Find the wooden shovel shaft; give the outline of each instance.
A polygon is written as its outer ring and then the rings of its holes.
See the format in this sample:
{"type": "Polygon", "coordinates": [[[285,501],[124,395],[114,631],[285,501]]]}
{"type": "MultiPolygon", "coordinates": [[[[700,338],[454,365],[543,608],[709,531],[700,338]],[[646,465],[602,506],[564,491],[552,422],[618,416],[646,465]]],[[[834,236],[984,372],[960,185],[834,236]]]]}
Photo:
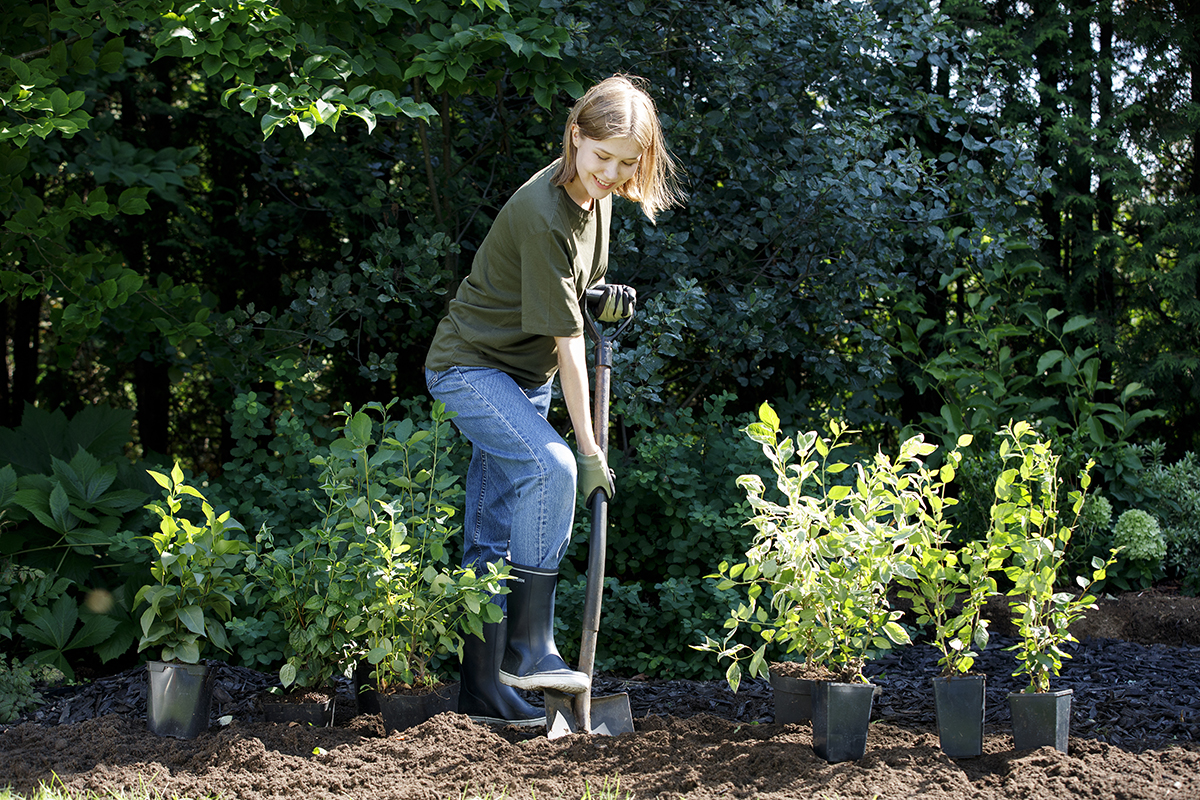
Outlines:
{"type": "MultiPolygon", "coordinates": [[[[578,670],[589,677],[589,688],[575,697],[574,707],[579,728],[584,731],[591,731],[591,696],[590,681],[593,675],[595,654],[598,634],[605,572],[608,495],[603,491],[597,491],[591,499],[592,527],[589,549],[588,569],[578,670]]],[[[612,341],[601,332],[597,337],[596,366],[593,419],[595,437],[602,453],[608,454],[609,401],[611,386],[612,341]]]]}

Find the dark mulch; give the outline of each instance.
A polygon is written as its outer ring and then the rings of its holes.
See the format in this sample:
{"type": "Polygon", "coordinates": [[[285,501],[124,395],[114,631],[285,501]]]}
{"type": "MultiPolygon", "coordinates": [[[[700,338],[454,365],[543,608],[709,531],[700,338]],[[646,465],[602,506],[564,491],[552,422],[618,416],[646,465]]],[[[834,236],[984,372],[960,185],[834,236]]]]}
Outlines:
{"type": "MultiPolygon", "coordinates": [[[[1143,645],[1119,640],[1091,638],[1067,647],[1072,654],[1053,688],[1073,690],[1071,734],[1137,750],[1200,739],[1200,646],[1143,645]]],[[[764,724],[774,721],[773,691],[766,680],[746,679],[735,695],[723,681],[637,681],[597,675],[595,696],[627,692],[634,717],[670,716],[682,719],[704,714],[732,721],[764,724]]],[[[936,651],[926,644],[899,649],[867,666],[868,677],[882,689],[874,707],[873,719],[916,730],[931,730],[935,724],[930,679],[939,674],[936,651]]],[[[146,669],[136,668],[82,686],[58,691],[58,696],[20,721],[49,725],[72,724],[113,713],[145,719],[146,669]]],[[[277,681],[274,675],[211,661],[218,670],[211,721],[218,726],[222,717],[256,722],[262,720],[261,697],[277,681]]],[[[987,676],[987,727],[997,729],[1009,728],[1008,693],[1023,690],[1024,680],[1012,677],[1013,655],[1003,650],[1016,640],[995,635],[975,666],[987,676]]],[[[349,681],[341,682],[336,719],[342,725],[356,713],[349,681]]]]}

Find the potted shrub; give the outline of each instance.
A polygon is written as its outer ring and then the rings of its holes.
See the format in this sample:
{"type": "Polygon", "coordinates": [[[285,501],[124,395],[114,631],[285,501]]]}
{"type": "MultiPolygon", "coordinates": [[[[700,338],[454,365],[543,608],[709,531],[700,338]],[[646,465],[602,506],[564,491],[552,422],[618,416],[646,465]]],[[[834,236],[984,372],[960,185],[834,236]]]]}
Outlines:
{"type": "Polygon", "coordinates": [[[420,427],[410,419],[392,420],[389,415],[395,399],[385,406],[375,402],[354,413],[348,405],[338,414],[346,420],[327,457],[314,460],[323,467],[322,485],[332,508],[326,525],[362,543],[362,556],[348,562],[355,567],[357,585],[362,587],[361,619],[347,624],[360,635],[358,654],[370,665],[377,700],[388,730],[402,729],[444,710],[457,710],[457,684],[452,684],[446,662],[456,653],[460,659],[464,635],[482,636],[484,623],[499,622],[501,613],[490,597],[503,592],[504,569],[493,566],[483,575],[450,564],[451,542],[461,535],[461,526],[453,523],[455,501],[462,493],[457,477],[447,469],[451,415],[440,402],[434,403],[429,424],[420,427]]]}
{"type": "Polygon", "coordinates": [[[335,711],[336,687],[334,682],[363,633],[363,606],[368,595],[356,564],[365,557],[365,542],[354,540],[352,530],[339,530],[337,520],[344,518],[334,497],[326,504],[324,524],[301,531],[294,544],[277,546],[271,531],[264,529],[257,535],[257,551],[248,555],[248,568],[265,609],[273,610],[287,634],[279,677],[283,692],[277,688],[262,702],[267,721],[279,722],[299,721],[317,725],[331,725],[335,711]]]}
{"type": "MultiPolygon", "coordinates": [[[[926,501],[922,523],[908,542],[913,546],[909,558],[911,571],[899,578],[902,588],[898,595],[911,601],[917,624],[931,627],[932,645],[939,651],[942,674],[933,678],[935,712],[942,750],[950,757],[972,757],[982,754],[986,675],[971,672],[977,655],[989,644],[988,621],[982,614],[988,599],[999,592],[994,574],[1003,567],[1004,551],[996,545],[990,533],[984,540],[973,540],[955,548],[948,539],[951,526],[945,519],[944,510],[958,502],[945,492],[963,458],[958,448],[948,453],[943,464],[936,470],[921,468],[911,473],[911,479],[926,501]]],[[[966,434],[958,439],[959,448],[970,445],[972,437],[966,434]]]]}
{"type": "Polygon", "coordinates": [[[897,572],[904,570],[909,538],[916,522],[911,513],[914,494],[903,474],[935,449],[917,437],[904,443],[895,463],[880,453],[869,463],[829,463],[830,453],[847,445],[839,440],[850,431],[836,421],[831,423],[832,439],[823,439],[815,432],[780,440],[779,419],[766,403],[759,410],[760,421],[747,426],[746,434],[761,444],[775,474],[775,484],[785,503],[769,500],[761,477],[747,474],[739,478],[754,514],[750,521],[757,533],[743,563],[720,565],[721,588],[745,585],[748,602],[733,610],[725,626],[730,631],[722,642],[708,637],[701,648],[733,660],[725,675],[735,692],[746,662],[751,675],[765,676],[768,671],[766,648],[772,644],[803,657],[808,666],[825,669],[830,677],[814,682],[812,697],[813,749],[830,763],[863,756],[875,687],[862,676],[865,662],[896,644],[909,644],[909,635],[897,621],[902,612],[890,608],[888,589],[897,572]],[[764,640],[756,649],[734,639],[744,625],[764,640]],[[836,475],[852,469],[853,483],[832,483],[836,475]]]}
{"type": "Polygon", "coordinates": [[[244,530],[227,512],[218,516],[198,490],[186,484],[178,463],[169,474],[150,471],[150,475],[165,489],[165,499],[146,506],[160,517],[159,530],[144,538],[152,542],[156,557],[150,571],[155,582],[143,586],[135,596],[134,608],[145,602],[147,607],[140,617],[139,651],[156,647],[160,660],[148,662],[149,688],[147,703],[148,728],[157,735],[192,738],[207,729],[213,673],[200,659],[209,642],[220,649],[229,650],[223,621],[228,620],[244,581],[240,568],[245,542],[227,537],[227,532],[244,530]],[[198,525],[181,515],[185,495],[199,500],[204,521],[198,525]]]}
{"type": "Polygon", "coordinates": [[[1082,590],[1077,594],[1059,590],[1056,586],[1070,539],[1090,483],[1090,460],[1080,475],[1080,490],[1070,493],[1072,517],[1070,524],[1059,518],[1058,497],[1062,482],[1057,473],[1058,458],[1027,422],[1010,423],[1002,432],[1000,453],[1006,464],[995,485],[995,499],[991,514],[994,539],[1011,554],[1004,572],[1013,584],[1008,593],[1020,640],[1009,649],[1015,650],[1018,666],[1013,676],[1027,675],[1029,682],[1023,692],[1009,694],[1015,747],[1021,749],[1051,745],[1066,753],[1068,748],[1071,690],[1051,691],[1051,679],[1059,674],[1064,659],[1071,657],[1062,647],[1075,640],[1068,625],[1096,604],[1090,587],[1104,579],[1108,567],[1115,561],[1116,549],[1107,560],[1093,558],[1091,580],[1081,576],[1076,579],[1082,590]]]}

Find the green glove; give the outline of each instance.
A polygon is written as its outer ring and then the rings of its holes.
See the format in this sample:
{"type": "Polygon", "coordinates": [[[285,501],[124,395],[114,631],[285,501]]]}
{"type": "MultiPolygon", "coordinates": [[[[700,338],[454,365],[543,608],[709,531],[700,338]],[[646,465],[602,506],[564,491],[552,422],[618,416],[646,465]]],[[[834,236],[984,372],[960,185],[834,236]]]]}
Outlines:
{"type": "Polygon", "coordinates": [[[612,470],[608,467],[606,458],[603,452],[598,452],[590,455],[577,454],[579,489],[581,494],[590,505],[594,491],[601,490],[605,491],[611,501],[615,494],[615,476],[612,470]]]}
{"type": "Polygon", "coordinates": [[[596,305],[598,312],[597,319],[602,322],[616,322],[631,316],[634,312],[636,304],[636,290],[629,286],[621,285],[606,284],[599,287],[604,293],[596,305]]]}

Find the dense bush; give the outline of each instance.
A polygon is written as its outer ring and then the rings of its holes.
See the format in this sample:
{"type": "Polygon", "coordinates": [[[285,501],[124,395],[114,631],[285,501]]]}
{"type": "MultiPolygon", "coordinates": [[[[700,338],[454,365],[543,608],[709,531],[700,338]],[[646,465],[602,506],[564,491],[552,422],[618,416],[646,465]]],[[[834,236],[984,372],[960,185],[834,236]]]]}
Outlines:
{"type": "MultiPolygon", "coordinates": [[[[713,578],[672,578],[660,583],[622,583],[614,578],[607,578],[594,668],[627,677],[643,675],[653,678],[718,679],[723,669],[709,656],[692,648],[707,638],[719,636],[732,607],[741,601],[733,590],[720,590],[713,578]]],[[[579,576],[559,583],[557,601],[556,638],[560,651],[570,663],[578,657],[586,580],[579,576]]]]}
{"type": "MultiPolygon", "coordinates": [[[[727,615],[729,595],[704,578],[716,564],[743,551],[752,533],[745,525],[748,514],[744,493],[735,485],[738,474],[761,469],[759,448],[740,431],[752,418],[729,413],[734,396],[727,393],[706,399],[701,408],[664,413],[651,428],[633,431],[626,456],[611,459],[617,474],[617,495],[609,506],[606,593],[597,656],[599,668],[658,676],[715,677],[714,667],[689,648],[719,627],[727,615]]],[[[581,508],[561,571],[559,627],[579,631],[591,520],[581,508]]]]}
{"type": "Polygon", "coordinates": [[[0,429],[0,516],[2,521],[0,590],[0,638],[15,639],[11,649],[36,663],[50,664],[73,677],[72,663],[108,662],[127,654],[137,637],[137,626],[132,614],[132,595],[149,574],[148,545],[138,538],[151,524],[141,505],[154,487],[143,467],[127,458],[123,450],[130,436],[131,412],[91,405],[69,418],[62,412],[28,407],[17,429],[0,429]]]}
{"type": "MultiPolygon", "coordinates": [[[[735,396],[727,393],[707,399],[701,408],[666,412],[648,429],[633,432],[627,456],[611,458],[618,475],[618,494],[609,509],[609,574],[625,581],[633,580],[657,583],[670,578],[696,578],[709,572],[709,566],[745,547],[745,498],[735,485],[736,477],[753,467],[758,448],[739,432],[750,421],[727,411],[735,396]]],[[[581,566],[586,563],[586,541],[591,519],[581,513],[567,558],[581,566]]]]}
{"type": "MultiPolygon", "coordinates": [[[[974,442],[964,450],[964,457],[957,472],[955,482],[959,503],[948,512],[956,529],[955,538],[962,541],[982,538],[990,526],[989,516],[994,494],[994,486],[1003,469],[1003,462],[998,452],[997,429],[972,431],[974,442]]],[[[1052,449],[1058,456],[1063,479],[1058,500],[1065,508],[1069,493],[1079,489],[1078,476],[1089,460],[1095,456],[1098,448],[1086,433],[1063,429],[1059,426],[1030,420],[1035,430],[1049,441],[1052,449]]],[[[1136,482],[1140,461],[1133,446],[1121,445],[1120,449],[1127,454],[1132,473],[1130,480],[1136,482]]],[[[1104,483],[1093,475],[1093,479],[1103,487],[1104,483]]]]}
{"type": "Polygon", "coordinates": [[[11,659],[11,665],[5,657],[0,656],[0,724],[6,724],[13,721],[26,711],[37,707],[42,701],[42,696],[35,686],[39,683],[62,678],[61,673],[55,673],[52,667],[32,667],[27,664],[23,664],[16,658],[11,659]]]}
{"type": "Polygon", "coordinates": [[[1161,525],[1166,544],[1164,566],[1168,576],[1180,581],[1184,591],[1190,594],[1200,594],[1200,461],[1195,453],[1190,452],[1174,463],[1164,464],[1160,461],[1163,450],[1160,445],[1151,445],[1144,451],[1151,463],[1142,476],[1141,485],[1146,495],[1145,509],[1152,512],[1161,525]]]}
{"type": "Polygon", "coordinates": [[[1001,129],[979,98],[993,91],[987,66],[958,42],[948,20],[906,4],[698,3],[668,0],[648,5],[631,21],[601,2],[572,3],[569,14],[583,30],[568,52],[584,56],[597,77],[635,65],[655,89],[670,142],[681,159],[692,193],[688,203],[652,226],[633,214],[615,215],[612,273],[619,280],[637,285],[649,301],[635,325],[633,343],[616,370],[634,389],[625,396],[682,408],[710,393],[735,390],[750,412],[765,398],[781,399],[790,380],[801,391],[813,390],[822,406],[844,404],[855,427],[894,425],[893,355],[883,311],[957,262],[990,266],[1028,238],[1029,192],[1042,183],[1018,131],[1001,129]],[[960,84],[954,97],[930,91],[920,64],[953,70],[960,84]],[[929,148],[928,127],[940,132],[938,150],[929,148]],[[766,393],[753,399],[744,390],[766,393]]]}

